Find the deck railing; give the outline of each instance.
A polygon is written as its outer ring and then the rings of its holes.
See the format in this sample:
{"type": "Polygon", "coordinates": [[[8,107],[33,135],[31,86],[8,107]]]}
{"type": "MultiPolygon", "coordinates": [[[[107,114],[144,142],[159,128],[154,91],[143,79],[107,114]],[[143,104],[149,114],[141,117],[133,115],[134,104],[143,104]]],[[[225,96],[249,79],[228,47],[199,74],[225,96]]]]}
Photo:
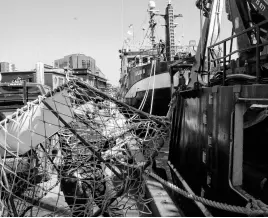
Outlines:
{"type": "Polygon", "coordinates": [[[209,77],[210,79],[210,69],[212,61],[214,63],[219,62],[223,64],[223,74],[222,83],[223,87],[225,85],[226,75],[227,66],[226,63],[231,61],[231,56],[238,53],[247,51],[255,48],[256,50],[256,83],[260,83],[260,82],[262,78],[260,67],[260,48],[264,47],[264,46],[268,45],[268,41],[261,42],[260,37],[260,29],[262,25],[268,24],[267,20],[264,21],[259,23],[237,34],[227,38],[213,45],[208,47],[207,51],[208,63],[208,86],[210,86],[209,77]],[[256,42],[250,46],[246,48],[242,49],[238,49],[234,51],[230,51],[227,55],[227,42],[231,40],[231,49],[232,47],[232,43],[234,39],[244,34],[247,34],[253,31],[254,31],[255,35],[256,42]],[[212,52],[216,46],[220,46],[221,44],[223,48],[223,54],[221,57],[213,58],[212,53],[212,52]],[[229,60],[226,59],[229,58],[229,60]]]}

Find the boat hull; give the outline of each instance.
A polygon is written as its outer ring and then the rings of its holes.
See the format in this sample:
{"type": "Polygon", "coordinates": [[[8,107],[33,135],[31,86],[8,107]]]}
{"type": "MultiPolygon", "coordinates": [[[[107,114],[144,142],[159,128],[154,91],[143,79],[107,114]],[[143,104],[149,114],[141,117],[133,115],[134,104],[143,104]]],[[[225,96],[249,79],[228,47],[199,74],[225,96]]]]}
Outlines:
{"type": "MultiPolygon", "coordinates": [[[[232,205],[246,205],[246,200],[240,196],[247,192],[257,199],[262,199],[267,205],[267,189],[261,189],[261,183],[262,179],[267,177],[267,171],[263,171],[262,164],[267,162],[264,154],[267,154],[268,148],[264,142],[267,141],[267,134],[262,126],[267,126],[268,121],[267,119],[255,121],[253,114],[249,115],[251,111],[250,107],[254,103],[254,99],[265,99],[268,103],[268,85],[261,85],[226,86],[222,87],[218,86],[211,88],[204,88],[198,91],[198,95],[192,96],[191,91],[179,94],[173,115],[169,154],[169,160],[174,166],[191,188],[196,195],[212,200],[220,202],[225,202],[232,205]],[[254,122],[250,128],[244,126],[249,116],[254,122]],[[235,94],[249,100],[245,101],[236,101],[235,94]],[[239,196],[239,190],[243,190],[239,196]]],[[[229,216],[230,212],[225,214],[222,210],[214,210],[210,209],[214,216],[229,216]]],[[[173,183],[180,187],[180,182],[173,172],[173,183]]],[[[174,198],[179,200],[179,195],[175,194],[174,198]]],[[[257,103],[254,107],[258,107],[257,103]]]]}
{"type": "MultiPolygon", "coordinates": [[[[124,96],[124,101],[129,105],[149,113],[151,112],[153,115],[164,116],[167,114],[171,97],[171,87],[170,74],[168,70],[168,62],[157,62],[154,73],[152,69],[152,65],[146,65],[142,67],[132,69],[129,73],[129,77],[125,79],[128,86],[127,90],[124,96]],[[152,105],[152,112],[151,109],[151,103],[152,105]]],[[[174,77],[174,85],[178,85],[178,79],[174,77]]]]}
{"type": "Polygon", "coordinates": [[[152,95],[153,91],[151,90],[148,91],[148,95],[146,100],[144,106],[141,108],[140,107],[144,98],[146,91],[143,91],[137,92],[135,97],[131,98],[126,98],[125,100],[127,104],[134,107],[139,109],[139,108],[143,110],[145,112],[150,113],[151,105],[152,104],[153,104],[152,109],[152,114],[160,116],[166,116],[169,107],[168,106],[170,102],[171,95],[170,92],[170,88],[159,88],[154,90],[154,96],[152,101],[152,95]],[[154,101],[153,102],[153,103],[150,102],[154,101]]]}

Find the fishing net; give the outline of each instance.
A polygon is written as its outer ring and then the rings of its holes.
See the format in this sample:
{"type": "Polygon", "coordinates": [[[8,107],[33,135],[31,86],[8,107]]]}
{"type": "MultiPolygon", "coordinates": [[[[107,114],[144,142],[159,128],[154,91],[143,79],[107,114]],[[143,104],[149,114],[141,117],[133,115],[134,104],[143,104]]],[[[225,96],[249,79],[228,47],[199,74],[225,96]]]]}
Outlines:
{"type": "Polygon", "coordinates": [[[159,150],[166,142],[168,131],[168,126],[164,119],[159,117],[154,117],[118,101],[114,98],[80,81],[73,80],[44,96],[40,96],[37,100],[30,102],[11,116],[0,122],[0,165],[1,169],[0,210],[2,216],[134,216],[138,216],[143,213],[150,213],[148,206],[150,199],[146,199],[143,172],[150,167],[159,150]]]}

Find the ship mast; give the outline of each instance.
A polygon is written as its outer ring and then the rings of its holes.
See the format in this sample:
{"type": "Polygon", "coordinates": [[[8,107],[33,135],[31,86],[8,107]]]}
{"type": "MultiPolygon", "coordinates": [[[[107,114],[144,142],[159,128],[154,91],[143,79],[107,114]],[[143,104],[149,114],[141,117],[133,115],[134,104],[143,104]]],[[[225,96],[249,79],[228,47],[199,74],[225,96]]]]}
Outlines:
{"type": "Polygon", "coordinates": [[[175,34],[174,27],[175,29],[174,19],[178,17],[182,17],[182,14],[174,15],[173,7],[171,3],[171,0],[169,0],[166,9],[166,13],[164,14],[157,14],[155,13],[159,11],[155,9],[155,2],[153,1],[149,1],[149,9],[150,17],[149,26],[151,30],[150,39],[152,43],[153,48],[157,47],[156,46],[155,39],[155,34],[154,36],[155,30],[156,22],[154,18],[155,15],[159,15],[163,17],[165,20],[166,31],[165,35],[166,39],[166,53],[167,61],[171,61],[174,59],[175,53],[175,34]]]}
{"type": "Polygon", "coordinates": [[[172,61],[175,55],[175,47],[174,30],[174,13],[173,8],[171,4],[171,0],[169,0],[169,2],[166,8],[165,21],[166,19],[166,51],[167,61],[172,61]]]}
{"type": "Polygon", "coordinates": [[[175,53],[175,32],[174,30],[175,26],[174,19],[178,17],[182,17],[182,14],[174,15],[174,12],[173,7],[171,3],[171,0],[169,0],[166,8],[166,12],[164,15],[160,15],[164,17],[166,24],[166,51],[167,61],[171,61],[174,59],[175,53]]]}
{"type": "Polygon", "coordinates": [[[156,47],[155,38],[155,27],[157,23],[156,22],[154,17],[158,11],[156,10],[155,9],[156,6],[154,1],[149,1],[149,9],[148,11],[150,15],[149,25],[150,31],[151,29],[150,34],[150,38],[152,45],[153,49],[154,48],[156,47]]]}

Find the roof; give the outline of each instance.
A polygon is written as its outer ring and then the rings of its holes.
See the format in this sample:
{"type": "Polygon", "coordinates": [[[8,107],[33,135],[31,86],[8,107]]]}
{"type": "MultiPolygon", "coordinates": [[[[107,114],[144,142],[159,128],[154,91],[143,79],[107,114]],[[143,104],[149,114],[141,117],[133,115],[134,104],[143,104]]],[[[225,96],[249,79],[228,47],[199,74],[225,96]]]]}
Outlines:
{"type": "Polygon", "coordinates": [[[94,76],[100,78],[104,80],[108,80],[105,77],[105,76],[98,67],[96,73],[97,74],[92,73],[91,71],[86,68],[76,68],[78,69],[73,69],[74,71],[73,70],[73,75],[87,75],[94,76]]]}
{"type": "Polygon", "coordinates": [[[44,64],[44,68],[47,69],[54,69],[54,67],[50,65],[46,64],[44,64]]]}
{"type": "MultiPolygon", "coordinates": [[[[26,82],[26,86],[33,86],[42,85],[40,83],[36,83],[26,82]]],[[[12,84],[13,84],[15,83],[9,82],[3,82],[5,83],[0,83],[0,86],[6,86],[12,84]]],[[[20,86],[24,85],[22,84],[24,83],[18,83],[15,85],[20,86]]]]}
{"type": "Polygon", "coordinates": [[[8,75],[17,74],[25,74],[34,73],[36,72],[32,70],[30,71],[21,71],[7,72],[1,72],[1,74],[10,74],[8,75]]]}
{"type": "MultiPolygon", "coordinates": [[[[30,71],[22,71],[6,72],[1,72],[2,75],[17,75],[30,74],[34,74],[37,72],[34,70],[30,71]]],[[[61,69],[57,69],[53,68],[55,69],[44,69],[44,73],[46,74],[47,73],[52,73],[56,74],[65,75],[66,73],[61,69]]]]}

